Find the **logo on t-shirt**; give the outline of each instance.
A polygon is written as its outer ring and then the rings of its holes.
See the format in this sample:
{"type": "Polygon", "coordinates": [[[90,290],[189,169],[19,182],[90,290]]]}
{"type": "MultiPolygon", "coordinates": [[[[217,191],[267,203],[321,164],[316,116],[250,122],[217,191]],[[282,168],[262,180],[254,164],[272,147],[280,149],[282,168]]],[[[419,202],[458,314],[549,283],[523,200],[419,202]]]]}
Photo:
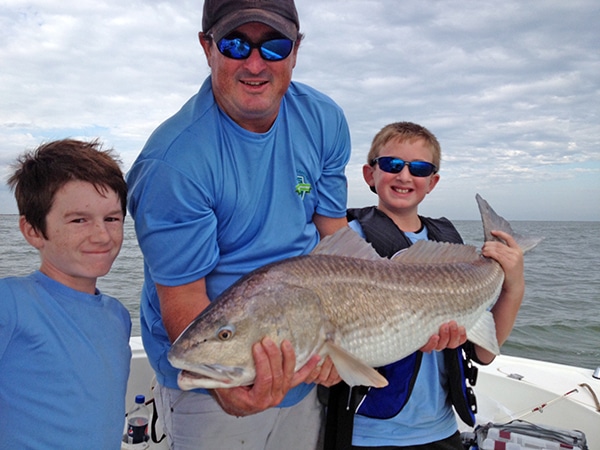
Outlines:
{"type": "Polygon", "coordinates": [[[295,192],[300,196],[303,201],[305,196],[311,192],[312,188],[311,184],[308,181],[308,177],[301,173],[298,173],[296,178],[297,182],[295,189],[295,192]]]}

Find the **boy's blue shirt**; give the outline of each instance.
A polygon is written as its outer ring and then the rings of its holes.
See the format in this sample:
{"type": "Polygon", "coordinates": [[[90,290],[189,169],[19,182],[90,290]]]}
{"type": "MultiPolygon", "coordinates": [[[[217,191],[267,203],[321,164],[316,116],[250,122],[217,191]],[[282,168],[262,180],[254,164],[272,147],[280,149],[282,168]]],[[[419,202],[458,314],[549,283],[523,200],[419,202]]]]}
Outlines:
{"type": "Polygon", "coordinates": [[[130,368],[131,351],[129,345],[131,323],[128,311],[118,300],[98,292],[94,295],[76,291],[37,271],[28,276],[0,279],[0,426],[0,448],[88,448],[90,444],[98,448],[119,449],[124,423],[126,387],[130,368]]]}

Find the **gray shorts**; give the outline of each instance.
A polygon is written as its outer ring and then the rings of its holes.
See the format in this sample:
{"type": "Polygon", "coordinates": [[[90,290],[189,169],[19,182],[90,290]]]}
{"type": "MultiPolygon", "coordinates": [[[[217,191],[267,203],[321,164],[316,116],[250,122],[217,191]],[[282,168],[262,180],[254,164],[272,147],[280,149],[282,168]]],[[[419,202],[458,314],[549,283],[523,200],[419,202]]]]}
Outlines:
{"type": "Polygon", "coordinates": [[[167,388],[157,383],[154,393],[159,417],[172,450],[220,450],[249,450],[316,449],[320,448],[320,435],[323,416],[323,406],[318,402],[315,389],[299,403],[291,407],[283,408],[271,408],[260,413],[244,417],[237,417],[226,414],[210,395],[167,388]]]}

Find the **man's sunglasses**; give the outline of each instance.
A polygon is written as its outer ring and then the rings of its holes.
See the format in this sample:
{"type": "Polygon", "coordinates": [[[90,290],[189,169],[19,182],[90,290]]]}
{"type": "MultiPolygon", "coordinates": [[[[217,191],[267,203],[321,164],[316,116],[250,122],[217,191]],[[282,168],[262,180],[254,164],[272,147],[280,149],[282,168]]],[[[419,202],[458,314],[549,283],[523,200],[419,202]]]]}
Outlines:
{"type": "Polygon", "coordinates": [[[437,168],[434,164],[424,161],[416,161],[408,162],[398,158],[384,156],[376,158],[371,161],[370,165],[373,166],[377,163],[383,172],[394,173],[400,173],[406,165],[408,166],[410,174],[416,177],[426,177],[437,172],[437,168]]]}
{"type": "Polygon", "coordinates": [[[280,61],[288,57],[292,50],[294,45],[294,41],[284,38],[267,39],[259,43],[254,43],[242,37],[224,37],[216,43],[217,47],[221,54],[231,59],[240,60],[246,59],[250,56],[252,49],[257,48],[262,58],[267,61],[280,61]]]}

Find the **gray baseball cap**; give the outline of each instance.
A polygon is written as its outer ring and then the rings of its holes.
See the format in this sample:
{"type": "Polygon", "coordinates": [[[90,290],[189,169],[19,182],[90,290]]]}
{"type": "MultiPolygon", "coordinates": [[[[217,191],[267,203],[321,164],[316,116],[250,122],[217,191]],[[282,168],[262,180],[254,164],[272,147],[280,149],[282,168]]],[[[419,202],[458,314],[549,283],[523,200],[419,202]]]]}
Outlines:
{"type": "Polygon", "coordinates": [[[299,24],[298,14],[293,0],[205,0],[204,4],[202,24],[203,32],[212,34],[214,40],[218,41],[239,26],[251,22],[258,22],[266,24],[279,32],[284,36],[294,41],[298,38],[299,24]]]}

